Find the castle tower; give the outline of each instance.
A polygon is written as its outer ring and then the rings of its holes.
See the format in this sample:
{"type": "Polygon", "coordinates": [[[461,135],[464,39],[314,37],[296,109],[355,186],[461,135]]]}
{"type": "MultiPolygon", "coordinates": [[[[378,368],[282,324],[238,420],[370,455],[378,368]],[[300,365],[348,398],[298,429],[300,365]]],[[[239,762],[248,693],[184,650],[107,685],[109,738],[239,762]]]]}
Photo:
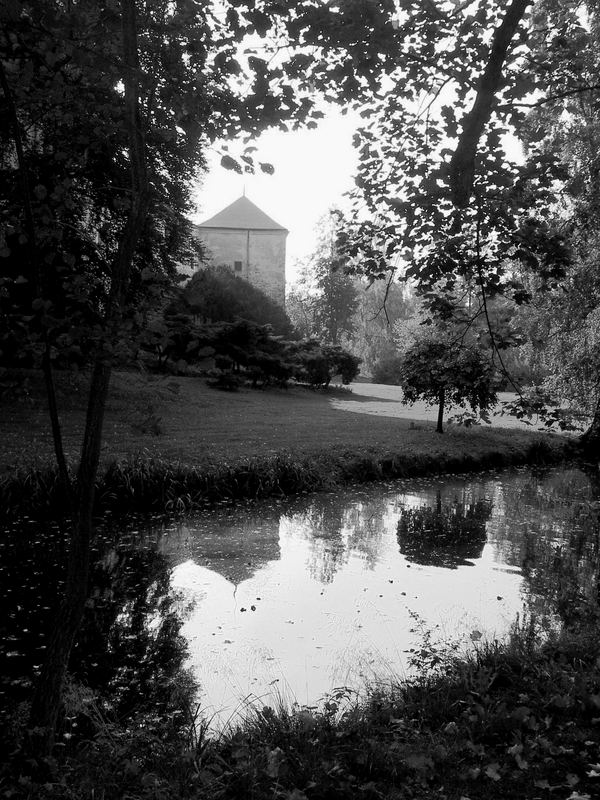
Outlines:
{"type": "Polygon", "coordinates": [[[202,243],[206,251],[209,263],[215,266],[225,265],[232,269],[236,275],[245,279],[283,306],[285,302],[285,257],[287,230],[272,219],[244,195],[209,219],[199,225],[194,226],[194,234],[202,243]]]}

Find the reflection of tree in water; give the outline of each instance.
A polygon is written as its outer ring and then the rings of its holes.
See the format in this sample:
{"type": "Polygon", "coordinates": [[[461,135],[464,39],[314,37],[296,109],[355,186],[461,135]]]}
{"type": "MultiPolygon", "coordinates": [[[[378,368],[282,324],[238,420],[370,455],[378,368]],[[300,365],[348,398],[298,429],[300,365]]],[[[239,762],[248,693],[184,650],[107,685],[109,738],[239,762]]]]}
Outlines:
{"type": "Polygon", "coordinates": [[[551,601],[562,618],[567,619],[573,614],[580,599],[597,604],[599,588],[600,528],[597,508],[589,504],[580,504],[573,506],[570,518],[563,518],[560,523],[561,530],[557,533],[556,523],[540,527],[538,534],[530,545],[528,557],[523,560],[522,570],[532,592],[551,601]]]}
{"type": "Polygon", "coordinates": [[[385,503],[379,500],[374,502],[364,502],[359,505],[348,510],[345,524],[349,529],[348,547],[350,551],[359,554],[363,559],[369,569],[373,569],[380,559],[381,545],[385,530],[385,517],[388,510],[385,503]]]}
{"type": "Polygon", "coordinates": [[[492,508],[489,502],[481,500],[470,504],[456,500],[451,504],[442,504],[440,491],[438,493],[435,507],[423,506],[416,508],[403,509],[398,524],[397,532],[400,551],[408,560],[419,564],[455,568],[462,565],[467,565],[481,556],[486,540],[486,523],[490,516],[492,508]]]}
{"type": "MultiPolygon", "coordinates": [[[[78,723],[71,733],[92,734],[82,698],[94,696],[94,707],[100,711],[107,722],[118,719],[121,724],[130,725],[135,717],[136,728],[155,725],[159,719],[178,725],[183,722],[182,716],[172,713],[182,704],[184,695],[191,701],[195,688],[183,665],[186,657],[186,642],[179,634],[181,623],[174,610],[174,599],[169,592],[169,567],[164,557],[153,549],[137,549],[132,545],[116,548],[101,542],[91,577],[92,590],[81,631],[68,666],[72,686],[85,687],[74,692],[80,699],[78,707],[65,722],[67,726],[78,723]]],[[[11,532],[12,547],[4,541],[1,593],[5,611],[1,625],[2,640],[10,643],[10,649],[0,647],[0,729],[3,717],[9,720],[21,704],[29,699],[33,679],[44,652],[46,638],[63,579],[63,534],[56,530],[39,530],[32,527],[11,532]],[[26,554],[27,575],[20,571],[18,559],[26,554]]]]}
{"type": "Polygon", "coordinates": [[[317,502],[311,505],[298,519],[300,523],[298,530],[303,532],[309,544],[310,552],[307,564],[310,575],[321,583],[331,583],[336,573],[348,560],[348,555],[344,533],[344,506],[340,503],[334,503],[323,505],[317,502]]]}
{"type": "Polygon", "coordinates": [[[185,639],[179,633],[182,623],[174,608],[175,599],[169,591],[170,569],[165,556],[153,549],[116,549],[108,551],[95,569],[93,599],[87,611],[82,630],[72,656],[71,669],[75,677],[103,696],[106,708],[123,720],[134,714],[162,714],[172,710],[176,681],[182,681],[182,688],[191,682],[182,673],[187,652],[185,639]]]}
{"type": "Polygon", "coordinates": [[[331,583],[337,572],[352,556],[358,556],[363,559],[368,569],[372,569],[378,560],[385,528],[384,519],[386,512],[386,504],[380,497],[370,502],[349,502],[348,497],[343,496],[332,498],[318,498],[310,503],[305,509],[296,511],[293,517],[294,526],[303,534],[311,548],[307,566],[312,577],[322,583],[331,583]]]}
{"type": "Polygon", "coordinates": [[[586,475],[582,470],[547,469],[521,475],[517,480],[503,484],[503,516],[493,522],[491,535],[502,541],[501,551],[504,562],[520,566],[532,596],[531,602],[545,611],[550,607],[555,608],[564,619],[570,617],[580,599],[597,601],[599,584],[600,530],[598,515],[598,499],[600,495],[600,481],[597,475],[586,475]]]}

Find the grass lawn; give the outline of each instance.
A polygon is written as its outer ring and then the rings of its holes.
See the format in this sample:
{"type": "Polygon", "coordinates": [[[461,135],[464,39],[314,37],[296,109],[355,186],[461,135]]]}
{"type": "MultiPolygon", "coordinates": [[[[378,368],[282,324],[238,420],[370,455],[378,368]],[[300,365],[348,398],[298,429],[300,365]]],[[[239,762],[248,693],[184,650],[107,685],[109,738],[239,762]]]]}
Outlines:
{"type": "MultiPolygon", "coordinates": [[[[192,465],[205,466],[251,458],[265,458],[283,451],[306,455],[317,453],[392,453],[399,455],[457,458],[498,452],[509,462],[538,438],[553,442],[558,449],[565,446],[564,438],[519,429],[449,426],[445,435],[435,434],[433,421],[410,419],[411,408],[406,409],[402,417],[396,416],[393,400],[380,399],[379,408],[387,403],[392,415],[373,413],[373,395],[361,394],[360,383],[350,390],[312,391],[301,387],[279,390],[224,392],[209,388],[199,379],[140,375],[136,373],[115,373],[104,428],[102,456],[105,463],[140,453],[192,465]]],[[[52,460],[53,452],[42,382],[32,375],[27,396],[0,400],[0,470],[6,472],[20,466],[52,460]]],[[[76,461],[84,425],[86,389],[84,376],[59,373],[57,383],[67,456],[76,461]]]]}

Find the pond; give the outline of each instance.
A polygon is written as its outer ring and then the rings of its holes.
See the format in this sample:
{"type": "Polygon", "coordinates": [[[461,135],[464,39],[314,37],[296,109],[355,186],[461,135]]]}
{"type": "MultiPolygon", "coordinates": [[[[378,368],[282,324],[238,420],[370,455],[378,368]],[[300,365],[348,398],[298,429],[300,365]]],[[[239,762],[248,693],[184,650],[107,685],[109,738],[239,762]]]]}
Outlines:
{"type": "MultiPolygon", "coordinates": [[[[563,620],[582,594],[597,593],[599,543],[598,480],[573,467],[414,479],[266,503],[228,505],[175,522],[140,520],[126,528],[106,525],[99,544],[92,599],[70,669],[76,679],[104,692],[111,711],[124,716],[144,702],[159,703],[169,682],[181,680],[186,664],[199,684],[201,708],[217,728],[252,704],[285,702],[311,706],[340,686],[355,691],[406,675],[449,643],[463,649],[484,638],[503,638],[516,620],[535,616],[548,626],[563,620]]],[[[54,601],[61,579],[60,561],[65,534],[53,528],[22,520],[0,543],[0,590],[5,614],[2,622],[0,710],[25,700],[44,653],[54,601]]]]}
{"type": "Polygon", "coordinates": [[[590,480],[579,470],[556,469],[539,472],[524,470],[474,476],[454,476],[404,481],[295,500],[191,518],[163,531],[158,546],[172,566],[172,584],[188,606],[182,632],[189,644],[191,661],[202,688],[202,703],[207,713],[222,720],[253,702],[283,701],[311,705],[338,686],[354,689],[403,676],[434,649],[452,643],[465,647],[482,638],[503,638],[517,618],[525,619],[533,613],[551,625],[579,587],[595,587],[598,546],[598,515],[590,480]],[[439,518],[463,522],[456,536],[428,532],[439,518]]]}

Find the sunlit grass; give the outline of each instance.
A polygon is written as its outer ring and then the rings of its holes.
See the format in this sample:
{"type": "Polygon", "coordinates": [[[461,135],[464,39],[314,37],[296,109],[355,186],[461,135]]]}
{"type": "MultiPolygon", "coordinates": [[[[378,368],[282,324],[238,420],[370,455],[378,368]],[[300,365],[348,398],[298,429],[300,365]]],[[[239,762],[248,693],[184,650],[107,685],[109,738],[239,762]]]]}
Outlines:
{"type": "MultiPolygon", "coordinates": [[[[444,436],[436,435],[433,423],[359,413],[363,405],[373,398],[360,396],[360,385],[351,394],[346,390],[343,397],[352,399],[344,411],[334,407],[335,390],[325,392],[296,387],[285,390],[258,391],[247,389],[232,394],[210,389],[201,379],[140,375],[136,373],[116,373],[113,378],[104,427],[102,457],[105,464],[124,459],[141,452],[170,461],[203,466],[242,459],[269,457],[286,450],[299,455],[316,451],[393,454],[407,456],[415,452],[423,453],[434,459],[440,454],[458,458],[495,450],[507,456],[528,446],[534,441],[552,438],[522,430],[450,427],[444,436]]],[[[27,397],[3,398],[0,410],[0,468],[6,469],[33,462],[48,463],[54,456],[42,383],[31,376],[27,397]]],[[[59,373],[59,407],[68,458],[74,463],[78,460],[86,405],[86,377],[59,373]]]]}

